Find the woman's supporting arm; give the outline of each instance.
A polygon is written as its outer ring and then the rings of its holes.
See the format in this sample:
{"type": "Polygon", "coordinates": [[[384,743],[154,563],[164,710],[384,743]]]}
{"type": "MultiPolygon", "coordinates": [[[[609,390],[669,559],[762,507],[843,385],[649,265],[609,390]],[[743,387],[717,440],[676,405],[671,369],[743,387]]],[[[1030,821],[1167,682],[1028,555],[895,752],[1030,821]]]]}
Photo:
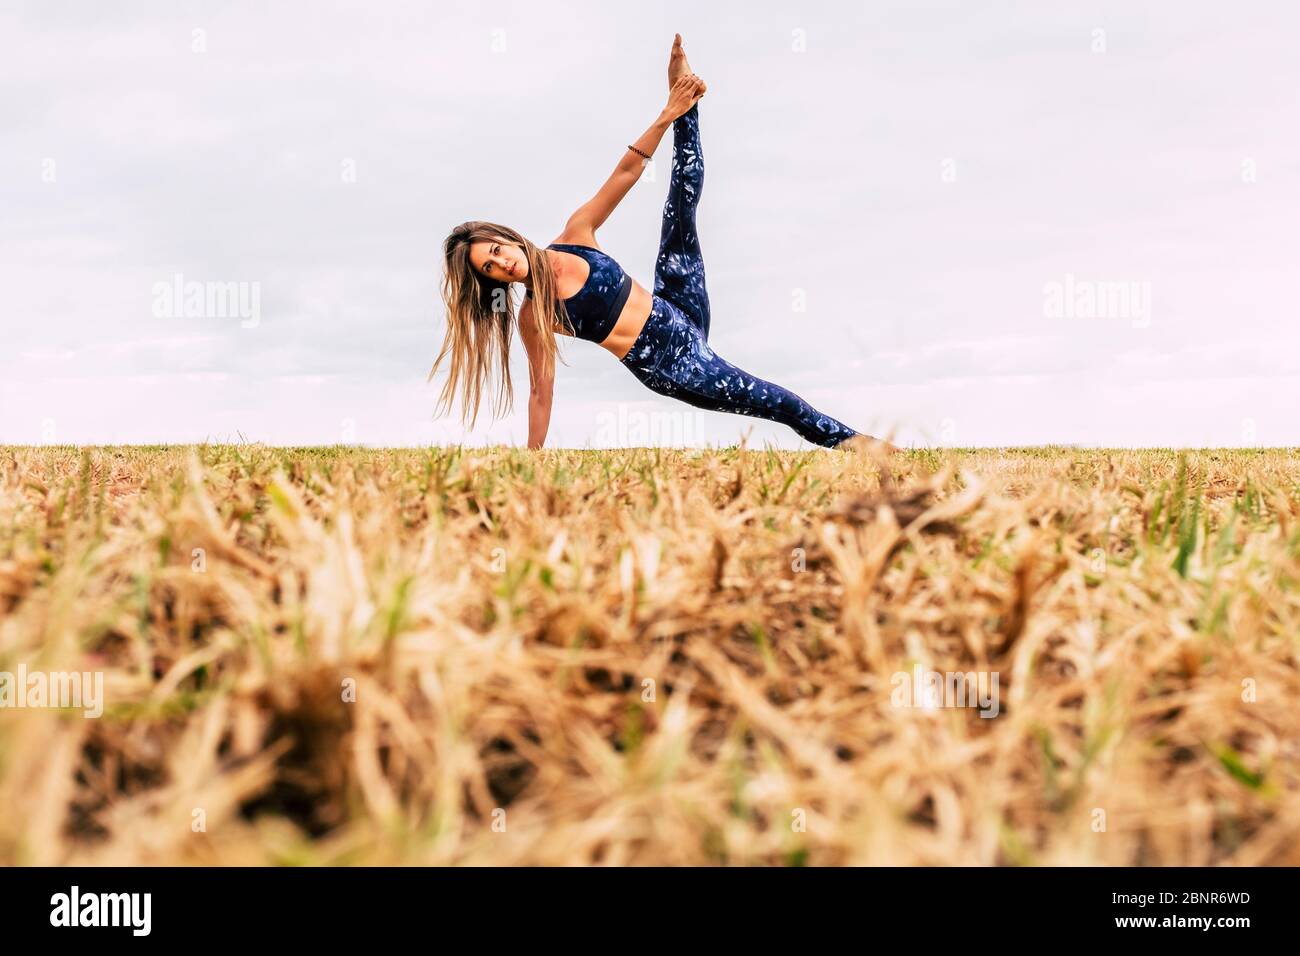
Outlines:
{"type": "Polygon", "coordinates": [[[541,364],[540,346],[532,318],[532,302],[526,299],[520,309],[518,325],[528,359],[530,383],[528,425],[528,447],[533,450],[543,447],[549,426],[553,398],[554,372],[544,377],[538,374],[541,364]]]}
{"type": "Polygon", "coordinates": [[[553,378],[530,391],[529,406],[529,425],[528,448],[539,449],[544,446],[551,416],[553,389],[553,378]]]}

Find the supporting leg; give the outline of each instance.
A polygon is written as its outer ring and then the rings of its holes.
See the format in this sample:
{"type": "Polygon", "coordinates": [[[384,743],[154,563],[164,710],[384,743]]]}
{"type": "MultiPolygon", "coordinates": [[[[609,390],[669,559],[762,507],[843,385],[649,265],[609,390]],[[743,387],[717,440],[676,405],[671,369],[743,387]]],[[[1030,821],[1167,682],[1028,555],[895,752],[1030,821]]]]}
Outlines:
{"type": "Polygon", "coordinates": [[[793,392],[741,369],[718,356],[704,339],[702,331],[671,303],[659,301],[655,306],[643,332],[623,361],[646,386],[657,393],[678,399],[698,408],[744,415],[779,422],[790,427],[809,442],[832,448],[859,433],[831,416],[822,414],[793,392]]]}

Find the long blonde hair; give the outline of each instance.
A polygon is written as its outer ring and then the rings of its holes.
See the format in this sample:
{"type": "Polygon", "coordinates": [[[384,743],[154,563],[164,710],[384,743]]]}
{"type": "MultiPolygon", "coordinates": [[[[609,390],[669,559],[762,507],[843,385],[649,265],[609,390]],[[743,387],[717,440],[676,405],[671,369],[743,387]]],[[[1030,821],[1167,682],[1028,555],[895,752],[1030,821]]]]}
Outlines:
{"type": "Polygon", "coordinates": [[[462,401],[462,419],[472,428],[476,422],[485,385],[489,385],[495,365],[500,373],[491,409],[495,419],[513,408],[513,389],[509,367],[511,337],[518,318],[507,283],[483,276],[470,264],[470,244],[481,241],[506,243],[524,249],[532,284],[531,322],[541,344],[541,367],[531,371],[543,379],[553,375],[558,351],[556,327],[572,328],[555,291],[556,279],[547,254],[509,227],[483,221],[468,221],[454,228],[444,243],[445,272],[441,290],[448,324],[443,346],[428,376],[430,382],[444,361],[450,358],[449,375],[438,401],[436,415],[450,410],[458,394],[462,401]]]}

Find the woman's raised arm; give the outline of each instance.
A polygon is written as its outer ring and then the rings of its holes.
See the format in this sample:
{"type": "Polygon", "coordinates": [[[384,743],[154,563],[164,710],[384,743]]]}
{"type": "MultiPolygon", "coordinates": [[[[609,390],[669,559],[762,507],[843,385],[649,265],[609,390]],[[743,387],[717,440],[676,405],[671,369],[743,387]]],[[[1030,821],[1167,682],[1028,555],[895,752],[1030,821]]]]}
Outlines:
{"type": "Polygon", "coordinates": [[[645,133],[625,151],[614,171],[594,197],[574,212],[566,224],[564,234],[565,238],[595,238],[591,234],[603,224],[640,176],[646,160],[639,154],[653,155],[664,134],[676,118],[687,112],[703,95],[706,88],[702,80],[692,74],[679,77],[672,89],[667,104],[645,133]]]}

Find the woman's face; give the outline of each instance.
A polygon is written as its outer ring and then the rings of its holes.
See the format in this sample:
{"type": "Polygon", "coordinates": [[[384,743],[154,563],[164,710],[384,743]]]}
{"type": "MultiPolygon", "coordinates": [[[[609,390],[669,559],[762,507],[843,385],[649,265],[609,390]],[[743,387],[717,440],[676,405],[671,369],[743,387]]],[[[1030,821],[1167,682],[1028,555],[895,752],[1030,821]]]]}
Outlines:
{"type": "Polygon", "coordinates": [[[483,276],[501,282],[520,282],[527,278],[529,272],[527,259],[522,249],[518,246],[498,241],[480,241],[471,244],[469,254],[471,266],[483,276]]]}

